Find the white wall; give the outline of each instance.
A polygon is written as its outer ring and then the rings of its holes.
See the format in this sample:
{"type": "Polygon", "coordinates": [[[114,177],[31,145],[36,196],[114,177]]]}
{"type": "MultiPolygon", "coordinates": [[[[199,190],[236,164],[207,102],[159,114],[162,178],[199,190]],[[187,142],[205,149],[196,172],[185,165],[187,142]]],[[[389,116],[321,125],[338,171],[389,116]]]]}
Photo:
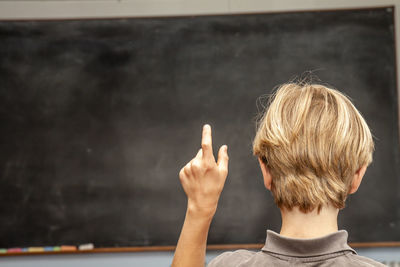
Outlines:
{"type": "Polygon", "coordinates": [[[0,18],[4,19],[27,18],[72,18],[95,17],[145,16],[176,15],[201,14],[230,13],[271,11],[306,10],[315,9],[329,9],[386,6],[399,4],[399,0],[301,0],[208,0],[0,0],[0,18]]]}
{"type": "MultiPolygon", "coordinates": [[[[400,0],[288,0],[77,0],[73,1],[67,0],[11,0],[6,1],[0,0],[0,20],[29,19],[44,19],[55,18],[59,19],[70,18],[95,18],[118,17],[158,16],[181,15],[220,14],[257,12],[314,10],[386,6],[391,5],[395,6],[396,26],[396,39],[399,40],[400,32],[400,0]]],[[[0,257],[0,265],[5,267],[10,266],[42,266],[83,266],[87,267],[96,266],[169,266],[172,258],[172,252],[155,252],[151,253],[138,253],[79,255],[0,257]]],[[[380,261],[400,261],[400,248],[375,248],[358,250],[361,255],[365,255],[380,261]]],[[[208,259],[214,257],[218,252],[209,252],[207,255],[208,259]]],[[[400,42],[397,42],[396,51],[400,51],[400,42]]],[[[399,63],[400,53],[397,53],[397,60],[399,63]]]]}
{"type": "MultiPolygon", "coordinates": [[[[148,252],[144,253],[125,253],[103,254],[88,254],[40,256],[20,256],[4,257],[0,258],[0,266],[5,267],[61,267],[79,266],[90,267],[129,267],[127,266],[133,267],[137,266],[144,267],[155,267],[170,266],[173,256],[173,252],[148,252]]],[[[364,249],[358,250],[359,255],[365,256],[387,264],[394,263],[398,265],[389,265],[395,267],[400,266],[400,248],[376,248],[372,249],[364,249]]],[[[223,251],[212,251],[207,253],[206,262],[208,262],[213,258],[221,253],[223,251]]]]}

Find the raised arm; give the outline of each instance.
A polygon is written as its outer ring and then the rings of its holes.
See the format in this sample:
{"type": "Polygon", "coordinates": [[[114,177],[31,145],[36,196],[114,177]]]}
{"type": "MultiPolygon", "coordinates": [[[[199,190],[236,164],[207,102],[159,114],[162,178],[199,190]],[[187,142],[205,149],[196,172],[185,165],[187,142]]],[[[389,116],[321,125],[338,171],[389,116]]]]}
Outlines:
{"type": "Polygon", "coordinates": [[[185,220],[175,252],[172,267],[203,267],[205,262],[205,257],[207,238],[210,225],[217,208],[218,201],[224,185],[228,172],[228,162],[227,145],[223,145],[219,150],[217,163],[213,155],[211,129],[210,125],[204,125],[202,135],[201,148],[193,159],[182,168],[179,174],[180,181],[187,196],[187,208],[185,220]]]}

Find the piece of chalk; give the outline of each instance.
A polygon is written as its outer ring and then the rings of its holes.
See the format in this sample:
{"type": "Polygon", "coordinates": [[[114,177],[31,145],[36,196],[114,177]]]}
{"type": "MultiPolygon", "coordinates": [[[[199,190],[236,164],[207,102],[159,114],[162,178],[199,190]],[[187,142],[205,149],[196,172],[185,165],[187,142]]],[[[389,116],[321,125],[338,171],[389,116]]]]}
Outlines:
{"type": "Polygon", "coordinates": [[[28,252],[28,248],[22,248],[21,251],[24,252],[28,252]]]}
{"type": "Polygon", "coordinates": [[[22,251],[22,249],[20,248],[9,248],[8,250],[7,248],[7,253],[23,252],[22,251]]]}
{"type": "Polygon", "coordinates": [[[5,249],[1,248],[0,251],[0,253],[7,253],[7,249],[5,249]]]}
{"type": "Polygon", "coordinates": [[[54,251],[54,247],[50,246],[46,246],[45,248],[44,246],[44,251],[54,251]]]}
{"type": "Polygon", "coordinates": [[[60,251],[61,250],[60,246],[54,246],[53,249],[53,251],[60,251]]]}
{"type": "Polygon", "coordinates": [[[70,246],[62,245],[61,247],[60,245],[60,250],[63,251],[76,251],[77,249],[77,247],[75,246],[70,246]]]}
{"type": "Polygon", "coordinates": [[[90,243],[86,244],[83,244],[79,245],[79,250],[90,250],[94,249],[94,244],[90,243]]]}
{"type": "Polygon", "coordinates": [[[44,250],[44,248],[42,247],[29,247],[28,250],[28,252],[43,252],[44,250]]]}

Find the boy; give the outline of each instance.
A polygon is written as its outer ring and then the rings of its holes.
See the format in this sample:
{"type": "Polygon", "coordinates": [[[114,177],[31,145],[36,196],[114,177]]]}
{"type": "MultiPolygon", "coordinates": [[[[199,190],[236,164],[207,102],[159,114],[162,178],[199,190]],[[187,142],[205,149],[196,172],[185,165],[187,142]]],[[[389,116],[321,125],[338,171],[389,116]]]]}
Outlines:
{"type": "MultiPolygon", "coordinates": [[[[337,221],[338,211],[345,207],[346,196],[357,191],[367,167],[371,163],[374,146],[370,131],[364,119],[347,97],[335,90],[316,84],[289,83],[281,86],[271,98],[269,105],[259,124],[253,144],[253,152],[258,158],[266,189],[271,191],[276,204],[281,209],[282,223],[280,234],[268,230],[266,243],[260,252],[252,252],[244,250],[223,253],[210,262],[209,267],[227,266],[385,266],[377,262],[360,256],[347,245],[347,231],[338,231],[337,221]]],[[[228,172],[228,161],[227,146],[221,146],[216,163],[212,151],[211,129],[208,124],[203,127],[201,148],[196,155],[180,172],[179,176],[188,199],[187,210],[185,220],[175,253],[172,266],[204,266],[206,243],[209,227],[216,210],[218,201],[228,172]]]]}

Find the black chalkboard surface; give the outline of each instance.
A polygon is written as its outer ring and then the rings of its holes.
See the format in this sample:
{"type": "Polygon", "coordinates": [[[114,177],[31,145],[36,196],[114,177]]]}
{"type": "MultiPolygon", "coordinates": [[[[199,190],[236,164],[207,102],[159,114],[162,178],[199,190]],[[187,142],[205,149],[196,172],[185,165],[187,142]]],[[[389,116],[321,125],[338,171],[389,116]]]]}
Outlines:
{"type": "Polygon", "coordinates": [[[309,70],[350,96],[371,126],[376,142],[375,158],[358,193],[348,200],[348,206],[340,216],[340,227],[349,230],[351,242],[400,241],[400,196],[399,143],[393,8],[287,13],[158,18],[141,18],[101,20],[0,22],[0,247],[13,247],[92,243],[98,247],[175,245],[185,215],[186,199],[178,178],[179,169],[195,155],[200,145],[201,126],[208,122],[213,126],[215,151],[221,144],[228,144],[230,155],[229,175],[209,237],[209,244],[263,243],[266,228],[279,231],[280,217],[269,192],[264,189],[257,161],[252,155],[251,144],[255,129],[254,120],[258,111],[256,105],[258,97],[270,93],[274,86],[309,70]]]}

